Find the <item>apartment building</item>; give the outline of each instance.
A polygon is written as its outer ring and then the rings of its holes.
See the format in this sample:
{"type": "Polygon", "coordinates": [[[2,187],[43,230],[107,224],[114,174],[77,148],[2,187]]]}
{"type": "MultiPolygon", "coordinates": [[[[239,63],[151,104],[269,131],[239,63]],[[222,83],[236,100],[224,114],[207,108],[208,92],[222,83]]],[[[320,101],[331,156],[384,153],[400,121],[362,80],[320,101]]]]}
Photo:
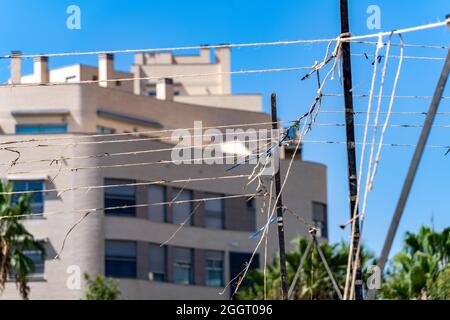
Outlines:
{"type": "MultiPolygon", "coordinates": [[[[231,77],[230,73],[231,69],[230,48],[223,46],[212,50],[206,47],[200,49],[199,55],[175,55],[171,52],[141,53],[135,55],[135,60],[132,66],[132,72],[135,78],[146,77],[152,77],[171,78],[175,75],[185,75],[188,77],[181,77],[173,80],[173,101],[206,106],[211,107],[218,107],[250,111],[261,112],[262,108],[261,96],[257,94],[232,94],[231,77]],[[200,73],[201,77],[188,76],[200,73]]],[[[142,94],[150,96],[156,96],[162,90],[157,90],[158,80],[151,79],[147,81],[135,81],[134,86],[134,92],[137,94],[142,94]]]]}
{"type": "MultiPolygon", "coordinates": [[[[267,215],[263,196],[250,201],[246,195],[255,191],[256,184],[246,185],[254,165],[244,164],[228,173],[229,164],[176,164],[170,161],[174,145],[170,138],[170,129],[193,127],[195,121],[201,121],[204,127],[223,127],[247,123],[269,123],[271,118],[261,111],[261,97],[257,95],[236,96],[231,94],[231,79],[226,73],[230,68],[229,48],[216,50],[216,61],[212,61],[205,47],[197,56],[175,56],[169,53],[151,54],[137,54],[131,73],[115,71],[113,55],[99,55],[98,67],[75,65],[49,70],[47,57],[36,57],[33,75],[22,76],[20,52],[11,61],[11,83],[19,85],[14,87],[0,87],[0,143],[17,141],[9,146],[20,153],[2,149],[1,178],[13,181],[16,191],[33,191],[33,216],[24,220],[26,227],[46,248],[45,259],[34,252],[26,253],[35,262],[36,270],[31,276],[31,299],[81,299],[86,289],[79,273],[100,274],[119,279],[123,299],[229,299],[233,286],[224,287],[239,274],[255,249],[259,239],[249,236],[266,223],[267,215]],[[170,74],[221,73],[212,77],[173,79],[170,74]],[[162,79],[152,81],[130,79],[156,75],[162,79]],[[99,81],[92,84],[77,83],[86,80],[99,81]],[[75,225],[74,231],[67,236],[68,230],[75,225]],[[53,258],[61,251],[59,259],[53,258]]],[[[283,194],[284,204],[307,221],[318,226],[323,238],[327,239],[326,184],[326,169],[323,165],[304,161],[299,157],[294,163],[283,194]]],[[[292,249],[290,241],[299,235],[307,235],[307,229],[294,215],[286,214],[286,241],[292,249]]],[[[271,260],[277,250],[276,226],[270,228],[267,252],[271,260]]],[[[9,282],[0,299],[14,299],[19,297],[14,284],[9,282]]],[[[251,267],[260,266],[265,249],[261,245],[251,267]]],[[[288,158],[281,161],[282,177],[286,174],[288,158]]]]}

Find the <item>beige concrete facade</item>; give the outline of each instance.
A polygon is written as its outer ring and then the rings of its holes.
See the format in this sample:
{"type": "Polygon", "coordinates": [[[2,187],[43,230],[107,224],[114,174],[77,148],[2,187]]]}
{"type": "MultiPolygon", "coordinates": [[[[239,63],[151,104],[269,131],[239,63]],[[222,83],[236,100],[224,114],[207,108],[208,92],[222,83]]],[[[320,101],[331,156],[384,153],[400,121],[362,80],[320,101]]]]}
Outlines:
{"type": "MultiPolygon", "coordinates": [[[[134,63],[132,67],[132,72],[135,77],[151,77],[174,78],[174,84],[173,89],[175,93],[173,99],[178,102],[214,107],[218,107],[258,112],[262,112],[262,103],[260,95],[236,95],[232,94],[231,80],[231,75],[227,74],[231,71],[231,49],[227,47],[214,49],[214,62],[212,62],[212,51],[208,48],[201,48],[198,55],[174,55],[170,52],[156,53],[144,53],[136,54],[134,63]],[[198,77],[183,77],[177,78],[173,76],[178,75],[213,74],[218,73],[217,75],[204,76],[198,77]]],[[[157,88],[156,81],[150,80],[148,81],[137,81],[135,84],[135,94],[153,95],[157,93],[157,88]]]]}
{"type": "MultiPolygon", "coordinates": [[[[177,102],[212,107],[258,112],[262,112],[262,100],[260,94],[232,94],[231,75],[227,74],[231,71],[231,48],[223,47],[214,50],[214,61],[212,61],[212,51],[208,48],[199,49],[199,55],[175,55],[170,52],[152,53],[137,53],[130,72],[115,71],[114,62],[114,56],[109,54],[100,54],[97,67],[78,64],[48,70],[48,59],[44,57],[35,58],[32,74],[20,77],[21,68],[20,59],[13,59],[11,66],[12,73],[10,82],[15,83],[70,83],[82,81],[100,81],[99,85],[103,87],[112,88],[147,96],[155,97],[162,100],[171,100],[177,102]],[[159,79],[170,79],[173,83],[170,87],[170,93],[164,88],[162,93],[158,86],[159,79]],[[128,81],[125,79],[150,77],[153,79],[128,81]],[[106,79],[118,81],[101,81],[106,79]],[[195,77],[191,75],[207,75],[195,77]]],[[[20,55],[20,53],[13,53],[13,55],[20,55]]]]}
{"type": "MultiPolygon", "coordinates": [[[[43,276],[31,282],[31,299],[80,299],[84,295],[85,285],[77,288],[77,271],[93,274],[105,274],[105,240],[127,240],[137,244],[137,274],[135,279],[119,279],[123,299],[229,299],[229,288],[223,295],[219,294],[224,288],[207,286],[205,280],[204,252],[210,250],[223,252],[223,284],[230,282],[230,256],[231,252],[252,253],[259,239],[249,239],[250,233],[264,225],[267,212],[261,212],[264,198],[258,197],[253,208],[247,206],[246,197],[224,200],[224,229],[205,228],[205,204],[201,205],[191,224],[184,226],[168,244],[167,265],[168,282],[149,281],[148,268],[148,244],[163,244],[180,226],[171,222],[156,222],[149,219],[148,207],[138,208],[134,217],[114,216],[107,215],[101,210],[89,210],[105,206],[105,188],[82,189],[89,186],[103,186],[106,179],[124,179],[144,183],[163,180],[168,193],[175,195],[175,188],[184,188],[192,192],[194,198],[202,198],[208,193],[232,196],[254,192],[256,185],[245,187],[247,178],[239,178],[215,181],[170,182],[174,180],[229,176],[250,174],[254,165],[243,165],[230,172],[225,172],[229,165],[155,163],[161,160],[170,160],[173,144],[153,138],[171,135],[163,130],[192,127],[195,121],[201,121],[204,127],[224,126],[236,124],[270,122],[270,116],[237,102],[234,109],[229,106],[231,84],[229,79],[221,77],[207,85],[214,94],[207,97],[217,99],[213,109],[193,100],[184,103],[134,94],[131,81],[129,87],[114,83],[110,86],[69,84],[61,86],[0,88],[0,125],[3,133],[0,142],[43,138],[45,142],[25,142],[15,145],[20,151],[20,160],[15,166],[10,165],[18,154],[3,150],[0,168],[4,174],[3,178],[13,180],[44,180],[45,189],[77,189],[59,194],[55,191],[44,192],[44,215],[24,220],[27,228],[45,244],[47,255],[43,276]],[[171,252],[176,247],[193,249],[195,279],[191,285],[177,284],[173,282],[171,252]],[[67,133],[30,135],[16,135],[17,125],[67,125],[67,133]],[[145,134],[103,137],[94,136],[99,127],[113,129],[115,133],[152,132],[145,134]],[[67,232],[88,211],[92,212],[69,236],[60,259],[53,259],[61,247],[67,232]],[[131,154],[131,152],[162,149],[166,151],[131,154]],[[126,155],[110,156],[117,153],[127,153],[126,155]],[[47,161],[29,163],[38,159],[47,161]]],[[[313,223],[313,203],[327,204],[326,181],[326,168],[319,164],[299,160],[294,162],[290,176],[283,193],[284,204],[306,220],[313,223]]],[[[209,66],[209,54],[204,50],[197,56],[174,56],[167,54],[144,57],[137,55],[140,69],[152,63],[170,65],[174,63],[190,65],[205,64],[205,68],[229,70],[229,49],[224,49],[218,56],[215,64],[209,66]]],[[[94,67],[72,66],[49,72],[49,81],[63,82],[67,74],[72,73],[78,80],[99,74],[94,67]]],[[[299,235],[307,235],[307,229],[293,215],[286,215],[286,241],[292,249],[290,241],[299,235]]],[[[270,228],[268,247],[269,260],[278,251],[275,225],[270,228]]],[[[136,204],[148,204],[146,186],[137,186],[136,191],[136,204]]],[[[18,294],[14,285],[10,282],[0,299],[17,299],[18,294]]],[[[201,93],[199,83],[189,81],[181,85],[193,95],[201,93]]],[[[283,177],[289,162],[287,158],[281,162],[283,177]]],[[[258,259],[262,261],[264,248],[260,247],[258,259]]],[[[204,72],[203,67],[196,66],[195,72],[204,72]]],[[[167,208],[169,217],[174,208],[167,208]]],[[[144,72],[154,72],[153,66],[144,72]]],[[[34,81],[22,77],[23,82],[34,81]]],[[[175,68],[173,72],[183,72],[175,68]]]]}

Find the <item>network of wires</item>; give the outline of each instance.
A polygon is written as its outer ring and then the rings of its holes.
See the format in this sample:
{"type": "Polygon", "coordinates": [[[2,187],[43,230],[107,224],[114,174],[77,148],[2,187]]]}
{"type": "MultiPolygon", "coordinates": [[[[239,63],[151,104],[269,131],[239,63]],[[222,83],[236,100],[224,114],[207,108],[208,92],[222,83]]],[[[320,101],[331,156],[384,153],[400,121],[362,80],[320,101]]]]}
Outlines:
{"type": "MultiPolygon", "coordinates": [[[[349,43],[368,47],[373,53],[362,52],[351,55],[356,59],[360,59],[372,68],[368,82],[370,86],[368,94],[352,94],[363,106],[352,112],[355,117],[366,117],[353,126],[363,128],[362,137],[353,143],[360,148],[356,204],[359,211],[353,213],[353,217],[358,216],[361,221],[360,239],[363,234],[363,229],[369,195],[374,189],[384,147],[414,148],[418,145],[413,142],[385,141],[388,130],[424,129],[423,118],[429,116],[428,112],[422,109],[410,110],[404,107],[398,109],[396,103],[400,100],[420,101],[421,106],[433,96],[419,95],[398,95],[398,84],[401,77],[404,62],[408,60],[438,63],[447,60],[442,56],[404,55],[406,49],[448,50],[449,46],[404,43],[402,35],[445,26],[447,21],[387,32],[349,37],[340,36],[334,39],[320,39],[220,45],[206,47],[216,49],[223,47],[234,48],[327,44],[322,60],[306,66],[267,68],[225,72],[167,75],[174,79],[207,77],[214,75],[241,75],[289,72],[299,74],[298,81],[315,81],[318,88],[311,103],[295,108],[302,111],[294,119],[287,121],[244,123],[236,123],[208,128],[223,130],[242,127],[269,127],[275,123],[283,128],[275,137],[257,139],[258,147],[244,156],[228,155],[208,158],[230,160],[224,168],[222,175],[195,177],[179,177],[175,179],[159,179],[134,183],[68,186],[59,188],[4,192],[0,194],[14,196],[28,193],[53,192],[60,198],[70,192],[100,190],[142,185],[161,185],[170,184],[183,186],[208,181],[219,183],[225,180],[235,181],[243,190],[237,194],[178,201],[177,197],[167,201],[107,207],[70,209],[44,212],[44,216],[70,214],[80,215],[80,219],[68,230],[57,256],[60,257],[66,242],[79,224],[90,215],[112,210],[156,206],[169,206],[186,203],[195,203],[188,219],[196,213],[199,204],[220,199],[244,198],[250,200],[257,197],[261,199],[260,214],[265,214],[264,223],[250,237],[258,240],[250,259],[239,274],[226,285],[222,295],[232,282],[236,282],[232,295],[237,294],[258,252],[264,253],[264,271],[266,276],[268,234],[270,226],[276,222],[277,205],[292,171],[295,158],[303,144],[344,145],[350,143],[342,138],[328,139],[329,132],[323,139],[304,139],[313,132],[320,134],[320,130],[339,130],[348,124],[337,121],[318,122],[319,116],[341,116],[347,112],[345,107],[338,108],[334,99],[342,97],[343,93],[326,93],[325,89],[336,76],[341,80],[342,43],[349,43]],[[278,156],[275,150],[289,145],[294,146],[278,194],[274,190],[273,177],[265,178],[264,173],[273,158],[278,156]],[[260,158],[265,159],[252,166],[251,172],[244,174],[236,172],[240,167],[260,158]],[[403,117],[401,122],[392,123],[392,117],[403,117]],[[394,61],[396,65],[391,76],[389,67],[394,61]],[[398,54],[390,54],[394,48],[400,49],[398,54]],[[416,122],[411,123],[408,116],[415,117],[416,122]]],[[[69,136],[38,137],[30,139],[6,138],[0,142],[0,150],[9,161],[0,162],[4,177],[23,174],[51,174],[51,180],[55,181],[61,175],[77,175],[84,171],[105,170],[120,170],[124,168],[170,165],[177,163],[169,157],[172,150],[192,149],[192,147],[175,147],[169,143],[173,132],[180,129],[190,130],[194,128],[178,128],[126,133],[92,134],[69,136]],[[76,148],[89,145],[102,145],[104,149],[113,146],[126,146],[126,151],[116,151],[79,155],[76,148]],[[134,145],[139,142],[157,142],[166,143],[165,147],[136,149],[134,145]],[[48,150],[49,158],[32,158],[36,149],[48,150]],[[138,155],[152,156],[151,160],[143,162],[129,160],[138,155]]],[[[60,53],[34,54],[17,56],[9,55],[0,56],[0,60],[15,59],[30,59],[43,56],[50,57],[61,57],[110,53],[142,53],[180,51],[198,49],[206,46],[185,47],[60,53]]],[[[357,262],[349,260],[345,285],[333,283],[342,299],[353,299],[357,262]]],[[[33,86],[37,87],[94,84],[101,80],[87,80],[89,81],[10,84],[0,85],[0,89],[33,86]]],[[[315,236],[315,226],[288,208],[283,206],[283,213],[294,215],[315,236]]],[[[427,148],[447,154],[450,150],[449,140],[438,144],[428,144],[427,148]]],[[[152,77],[137,77],[110,79],[100,81],[116,81],[157,80],[165,76],[152,77]]],[[[167,245],[185,225],[186,221],[160,245],[167,245]]],[[[433,129],[440,130],[450,129],[450,124],[433,124],[433,129]]],[[[342,225],[351,227],[354,234],[356,218],[342,225]]],[[[434,114],[443,117],[450,115],[449,111],[441,111],[434,114]]],[[[443,102],[450,99],[447,95],[442,97],[443,102]]],[[[25,218],[31,216],[27,214],[16,218],[25,218]]],[[[360,250],[361,239],[355,250],[360,250]]],[[[210,143],[208,147],[221,144],[210,143]]]]}

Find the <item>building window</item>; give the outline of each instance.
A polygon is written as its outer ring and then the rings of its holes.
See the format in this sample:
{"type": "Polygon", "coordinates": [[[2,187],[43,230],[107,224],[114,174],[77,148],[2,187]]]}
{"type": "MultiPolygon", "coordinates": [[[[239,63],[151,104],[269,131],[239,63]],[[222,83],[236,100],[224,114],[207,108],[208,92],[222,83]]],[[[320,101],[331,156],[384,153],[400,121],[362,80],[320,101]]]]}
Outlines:
{"type": "Polygon", "coordinates": [[[73,76],[69,76],[65,78],[65,82],[67,83],[72,82],[76,82],[77,80],[77,78],[74,74],[73,76]]]}
{"type": "MultiPolygon", "coordinates": [[[[150,185],[148,188],[148,200],[150,204],[154,204],[159,203],[166,202],[166,189],[164,186],[154,185],[150,185]]],[[[158,222],[166,222],[166,212],[167,208],[166,205],[150,205],[148,208],[148,216],[151,221],[158,222]]]]}
{"type": "MultiPolygon", "coordinates": [[[[223,199],[218,199],[216,200],[211,200],[205,201],[205,225],[207,228],[220,229],[224,229],[224,203],[223,199]]],[[[208,194],[205,198],[219,198],[223,195],[215,194],[208,194]]]]}
{"type": "Polygon", "coordinates": [[[175,202],[185,201],[189,201],[191,202],[173,203],[173,223],[176,224],[186,223],[189,224],[191,223],[191,217],[190,217],[192,210],[192,192],[187,190],[174,189],[173,193],[175,202]]]}
{"type": "Polygon", "coordinates": [[[149,279],[155,281],[163,282],[167,281],[166,264],[166,247],[162,247],[158,245],[154,244],[149,244],[149,279]]]}
{"type": "MultiPolygon", "coordinates": [[[[27,276],[31,281],[44,279],[45,269],[45,253],[37,250],[23,250],[22,252],[24,256],[31,260],[33,264],[33,269],[27,276]]],[[[11,268],[7,276],[8,280],[14,281],[16,275],[15,268],[11,268]]]]}
{"type": "MultiPolygon", "coordinates": [[[[257,252],[252,260],[252,253],[235,252],[229,252],[229,279],[232,279],[229,285],[231,298],[234,298],[233,294],[235,291],[239,282],[241,281],[240,275],[242,274],[242,270],[247,267],[249,261],[251,261],[250,265],[248,268],[249,271],[254,270],[259,268],[259,262],[260,260],[257,252]]],[[[240,287],[249,287],[249,280],[245,279],[240,283],[240,287]]]]}
{"type": "Polygon", "coordinates": [[[40,279],[44,277],[45,269],[45,263],[44,254],[41,252],[37,250],[26,250],[22,253],[33,262],[34,269],[28,276],[29,278],[34,279],[40,279]]]}
{"type": "Polygon", "coordinates": [[[50,134],[67,133],[68,129],[67,128],[67,124],[57,125],[46,125],[42,124],[30,125],[18,125],[20,124],[16,125],[16,134],[50,134]]]}
{"type": "Polygon", "coordinates": [[[107,240],[105,243],[105,276],[109,277],[128,278],[136,278],[137,274],[137,246],[136,242],[130,241],[113,241],[107,240]]]}
{"type": "Polygon", "coordinates": [[[206,285],[214,287],[222,287],[224,284],[224,253],[220,251],[206,251],[206,285]]]}
{"type": "Polygon", "coordinates": [[[181,92],[180,94],[180,91],[174,91],[174,96],[180,96],[181,92]]]}
{"type": "MultiPolygon", "coordinates": [[[[31,213],[34,215],[42,215],[44,211],[44,193],[43,191],[45,186],[44,181],[40,180],[36,180],[32,181],[13,181],[12,180],[15,192],[32,191],[40,191],[38,192],[30,192],[31,202],[31,213]]],[[[17,204],[19,199],[22,194],[14,194],[12,198],[13,203],[17,204]]]]}
{"type": "Polygon", "coordinates": [[[192,249],[183,248],[179,248],[173,247],[173,275],[174,283],[181,284],[193,284],[193,266],[192,259],[193,254],[192,249]]]}
{"type": "Polygon", "coordinates": [[[117,131],[115,129],[102,126],[97,126],[96,131],[97,134],[113,134],[117,131]]]}
{"type": "Polygon", "coordinates": [[[147,95],[148,93],[148,96],[152,97],[156,97],[156,91],[148,91],[147,95]]]}
{"type": "MultiPolygon", "coordinates": [[[[136,206],[136,186],[119,186],[117,187],[110,187],[104,189],[104,207],[106,208],[130,206],[136,206]]],[[[109,209],[105,210],[105,215],[130,216],[136,216],[136,207],[124,207],[126,208],[109,209]]],[[[134,180],[105,179],[105,185],[116,185],[131,184],[135,182],[134,180]]]]}
{"type": "Polygon", "coordinates": [[[326,204],[315,202],[313,202],[313,221],[314,225],[318,228],[318,236],[321,237],[328,237],[327,222],[327,208],[326,204]]]}

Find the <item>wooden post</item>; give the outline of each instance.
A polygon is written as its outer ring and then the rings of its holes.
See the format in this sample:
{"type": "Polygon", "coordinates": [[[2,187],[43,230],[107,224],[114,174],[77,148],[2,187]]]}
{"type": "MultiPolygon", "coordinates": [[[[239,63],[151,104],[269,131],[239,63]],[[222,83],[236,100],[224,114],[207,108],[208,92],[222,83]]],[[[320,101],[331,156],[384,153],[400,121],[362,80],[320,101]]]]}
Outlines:
{"type": "MultiPolygon", "coordinates": [[[[362,276],[360,259],[360,255],[357,255],[357,250],[360,238],[360,225],[358,216],[359,212],[356,201],[358,186],[356,163],[355,142],[354,115],[353,105],[352,84],[351,53],[349,42],[342,42],[343,75],[345,110],[346,138],[347,144],[348,173],[350,208],[350,218],[354,220],[355,230],[352,231],[353,236],[351,240],[353,244],[353,252],[351,252],[351,266],[355,265],[356,260],[356,270],[351,270],[350,276],[356,271],[355,292],[355,300],[363,300],[362,280],[362,276]]],[[[341,34],[349,34],[348,0],[340,0],[341,34]]],[[[352,297],[346,297],[344,292],[344,299],[348,298],[352,300],[352,297]]]]}
{"type": "MultiPolygon", "coordinates": [[[[275,179],[275,183],[276,199],[278,199],[276,204],[277,208],[277,215],[278,235],[280,255],[280,263],[281,285],[281,296],[282,300],[288,300],[287,276],[286,269],[285,246],[284,228],[283,209],[281,191],[281,176],[280,171],[281,169],[279,165],[275,165],[274,167],[276,171],[274,174],[275,179]]],[[[277,104],[276,101],[276,95],[274,92],[271,96],[272,129],[276,132],[278,131],[277,104]]],[[[273,161],[279,161],[279,159],[273,159],[273,161]]]]}

